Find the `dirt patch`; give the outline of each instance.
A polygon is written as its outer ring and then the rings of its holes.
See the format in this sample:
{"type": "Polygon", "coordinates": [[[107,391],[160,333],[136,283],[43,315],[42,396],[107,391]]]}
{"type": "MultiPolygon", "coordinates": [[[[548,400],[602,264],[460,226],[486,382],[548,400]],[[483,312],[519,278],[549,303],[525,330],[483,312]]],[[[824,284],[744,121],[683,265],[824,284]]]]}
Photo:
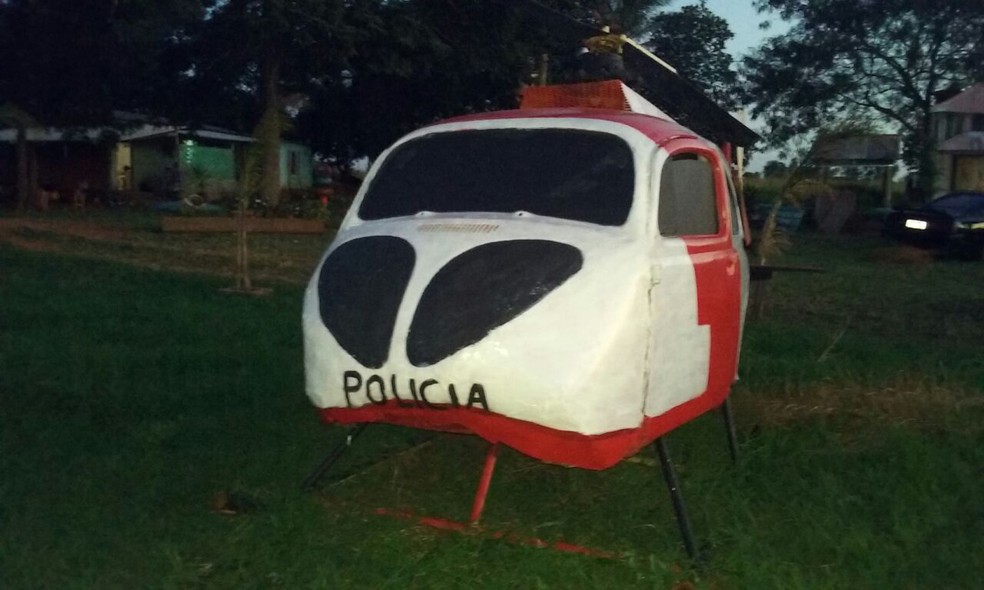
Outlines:
{"type": "MultiPolygon", "coordinates": [[[[61,218],[44,219],[28,218],[0,218],[0,241],[22,250],[53,253],[125,264],[147,269],[228,277],[235,275],[236,243],[234,234],[166,234],[156,230],[159,226],[155,219],[123,213],[118,217],[108,217],[104,220],[61,218]]],[[[333,234],[322,228],[318,234],[294,235],[270,234],[251,234],[249,238],[251,275],[255,282],[282,282],[300,284],[306,282],[333,234]]]]}
{"type": "Polygon", "coordinates": [[[984,415],[984,397],[978,392],[962,385],[933,383],[917,376],[901,376],[887,383],[869,386],[855,383],[823,383],[807,385],[798,390],[765,396],[750,393],[736,395],[737,414],[761,426],[788,426],[808,420],[828,420],[849,421],[859,419],[867,423],[876,422],[910,426],[929,431],[958,427],[980,429],[984,426],[978,418],[984,415]]]}
{"type": "MultiPolygon", "coordinates": [[[[323,220],[312,219],[268,218],[248,217],[245,220],[246,231],[253,233],[308,234],[319,234],[324,232],[325,224],[323,220]]],[[[238,230],[238,219],[231,217],[186,217],[168,216],[161,219],[163,232],[211,233],[230,233],[238,230]]]]}
{"type": "Polygon", "coordinates": [[[21,250],[33,252],[44,252],[53,253],[61,251],[56,245],[40,240],[34,240],[14,235],[5,235],[0,231],[0,242],[5,242],[21,250]]]}
{"type": "Polygon", "coordinates": [[[890,263],[906,265],[925,265],[933,263],[936,258],[935,253],[929,250],[908,246],[897,246],[893,247],[886,247],[873,250],[868,254],[868,261],[880,263],[890,263]]]}
{"type": "Polygon", "coordinates": [[[130,237],[130,231],[118,228],[112,228],[94,221],[58,219],[52,220],[23,219],[18,218],[5,218],[0,220],[0,236],[12,233],[21,233],[25,231],[47,233],[64,236],[69,236],[91,240],[108,241],[127,241],[130,237]]]}

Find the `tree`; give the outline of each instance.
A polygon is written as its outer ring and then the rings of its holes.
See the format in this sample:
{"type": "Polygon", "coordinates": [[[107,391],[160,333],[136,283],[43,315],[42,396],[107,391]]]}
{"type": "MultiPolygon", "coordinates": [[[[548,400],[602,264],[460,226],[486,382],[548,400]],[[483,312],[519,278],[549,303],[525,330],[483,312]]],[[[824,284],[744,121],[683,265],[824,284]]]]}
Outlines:
{"type": "Polygon", "coordinates": [[[786,141],[793,136],[845,118],[869,118],[874,115],[896,127],[905,138],[904,157],[908,166],[918,172],[921,188],[930,190],[934,175],[930,114],[936,93],[953,85],[964,86],[984,73],[984,46],[981,42],[981,32],[984,28],[984,5],[978,0],[954,0],[946,2],[919,0],[755,0],[759,10],[776,9],[782,18],[795,23],[788,33],[771,39],[744,61],[749,90],[756,101],[752,113],[765,119],[774,142],[786,141]]]}
{"type": "Polygon", "coordinates": [[[186,61],[177,58],[188,31],[206,11],[201,0],[129,0],[124,2],[61,0],[0,0],[0,96],[0,104],[15,105],[21,115],[29,112],[32,117],[12,116],[8,105],[7,124],[18,129],[17,166],[18,203],[22,208],[37,191],[37,170],[33,163],[33,146],[27,141],[26,126],[68,127],[115,126],[114,110],[125,109],[159,112],[157,100],[171,95],[186,61]]]}
{"type": "MultiPolygon", "coordinates": [[[[450,116],[516,106],[518,88],[533,69],[532,59],[543,51],[534,48],[543,40],[523,26],[522,16],[499,3],[480,0],[413,0],[383,3],[373,11],[350,15],[350,25],[361,32],[358,52],[353,54],[338,77],[323,82],[312,93],[312,109],[301,114],[297,127],[299,132],[320,151],[339,155],[343,160],[366,155],[374,156],[400,136],[422,125],[450,116]]],[[[572,55],[577,47],[568,47],[572,55]]]]}
{"type": "Polygon", "coordinates": [[[644,45],[673,66],[686,78],[692,81],[709,96],[724,108],[733,109],[743,102],[737,86],[737,73],[731,69],[732,58],[725,48],[725,43],[734,36],[726,21],[708,10],[705,0],[697,4],[685,6],[678,11],[657,13],[648,20],[644,31],[647,36],[644,45]]]}
{"type": "MultiPolygon", "coordinates": [[[[575,56],[576,41],[561,45],[548,32],[531,27],[521,12],[508,9],[517,3],[482,0],[410,0],[403,2],[382,2],[372,10],[349,15],[348,25],[360,32],[358,47],[337,77],[326,79],[311,91],[312,108],[301,114],[296,126],[299,133],[320,151],[337,155],[342,159],[377,154],[405,132],[442,118],[472,112],[516,107],[518,87],[528,80],[541,53],[575,56]]],[[[556,0],[541,2],[562,13],[599,27],[606,24],[631,32],[669,0],[606,1],[590,0],[556,0]]]]}
{"type": "MultiPolygon", "coordinates": [[[[359,34],[348,24],[347,17],[351,12],[379,9],[386,2],[370,0],[352,2],[341,0],[228,0],[219,4],[205,22],[195,50],[197,55],[193,84],[206,91],[212,90],[241,99],[252,97],[261,107],[253,115],[255,121],[277,121],[282,111],[282,98],[285,94],[308,91],[324,80],[339,76],[359,34]]],[[[260,138],[262,175],[260,182],[262,196],[271,205],[278,204],[280,188],[279,163],[280,127],[266,124],[257,127],[263,132],[260,138]]]]}
{"type": "Polygon", "coordinates": [[[763,177],[768,178],[784,177],[787,174],[788,166],[780,160],[771,160],[764,165],[762,173],[763,177]]]}
{"type": "Polygon", "coordinates": [[[181,70],[187,63],[177,57],[176,49],[187,36],[186,30],[200,19],[205,10],[201,0],[130,0],[125,2],[61,0],[8,0],[0,4],[0,102],[9,101],[35,116],[45,125],[63,127],[113,124],[113,109],[148,108],[155,98],[168,94],[181,70]]]}
{"type": "Polygon", "coordinates": [[[634,37],[644,34],[648,19],[654,12],[671,4],[671,0],[584,0],[564,1],[555,2],[558,9],[581,21],[593,24],[599,27],[604,26],[611,26],[614,32],[619,32],[634,37]]]}

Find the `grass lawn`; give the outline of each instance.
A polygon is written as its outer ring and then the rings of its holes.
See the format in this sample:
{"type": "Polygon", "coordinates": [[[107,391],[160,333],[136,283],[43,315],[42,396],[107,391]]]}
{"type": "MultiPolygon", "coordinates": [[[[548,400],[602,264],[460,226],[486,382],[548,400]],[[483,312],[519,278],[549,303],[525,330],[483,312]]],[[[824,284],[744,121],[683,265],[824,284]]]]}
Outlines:
{"type": "MultiPolygon", "coordinates": [[[[485,448],[479,439],[378,426],[369,429],[319,493],[301,493],[300,480],[347,431],[320,425],[304,395],[300,329],[301,284],[279,282],[269,297],[253,298],[220,294],[228,279],[0,246],[0,589],[84,588],[980,588],[984,560],[984,264],[892,262],[878,239],[802,235],[779,263],[826,267],[823,275],[783,274],[772,282],[765,319],[747,326],[740,382],[733,393],[741,447],[739,465],[730,465],[721,421],[715,412],[684,426],[669,437],[696,533],[709,559],[703,572],[687,563],[660,472],[650,464],[625,463],[601,473],[543,465],[508,450],[501,455],[483,520],[490,528],[617,551],[614,561],[560,553],[477,536],[445,533],[370,514],[373,507],[403,508],[458,519],[466,519],[485,448]],[[223,494],[231,496],[235,516],[215,510],[223,494]]],[[[316,260],[323,243],[310,242],[304,260],[316,260]]]]}

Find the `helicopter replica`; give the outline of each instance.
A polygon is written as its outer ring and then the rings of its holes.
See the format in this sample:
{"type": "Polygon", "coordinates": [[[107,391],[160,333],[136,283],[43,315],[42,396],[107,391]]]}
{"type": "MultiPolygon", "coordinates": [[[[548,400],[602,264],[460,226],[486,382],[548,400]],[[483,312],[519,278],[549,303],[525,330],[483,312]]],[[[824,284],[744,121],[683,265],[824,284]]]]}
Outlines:
{"type": "Polygon", "coordinates": [[[712,409],[723,408],[733,458],[736,450],[728,393],[736,378],[749,283],[742,210],[733,179],[730,153],[673,120],[666,112],[617,80],[525,88],[519,109],[458,117],[422,128],[400,139],[377,159],[306,289],[303,314],[307,394],[325,422],[360,426],[304,482],[313,487],[367,424],[382,423],[479,436],[491,443],[469,520],[479,522],[500,444],[547,463],[597,470],[609,468],[652,443],[657,448],[688,554],[698,557],[664,434],[712,409]]]}

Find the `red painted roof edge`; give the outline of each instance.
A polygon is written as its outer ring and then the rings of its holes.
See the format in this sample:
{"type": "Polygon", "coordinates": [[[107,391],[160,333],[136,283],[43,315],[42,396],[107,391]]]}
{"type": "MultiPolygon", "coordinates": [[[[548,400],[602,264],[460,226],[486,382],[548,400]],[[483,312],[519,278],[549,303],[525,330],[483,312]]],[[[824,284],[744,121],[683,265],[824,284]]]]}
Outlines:
{"type": "Polygon", "coordinates": [[[518,119],[567,118],[578,118],[612,122],[622,124],[641,132],[655,142],[661,144],[677,138],[689,138],[702,139],[695,132],[674,122],[647,115],[628,111],[578,107],[576,108],[557,108],[519,109],[487,112],[454,117],[434,123],[433,125],[487,121],[518,119]]]}

